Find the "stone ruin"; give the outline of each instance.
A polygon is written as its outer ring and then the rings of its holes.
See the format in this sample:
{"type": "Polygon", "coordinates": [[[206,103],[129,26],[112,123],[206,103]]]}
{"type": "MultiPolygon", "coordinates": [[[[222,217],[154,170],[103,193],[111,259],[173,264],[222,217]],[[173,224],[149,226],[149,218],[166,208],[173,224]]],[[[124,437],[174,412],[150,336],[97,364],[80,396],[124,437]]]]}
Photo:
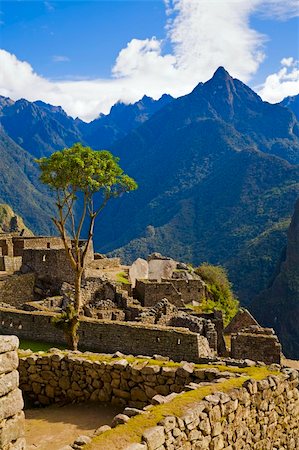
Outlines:
{"type": "Polygon", "coordinates": [[[276,363],[280,365],[281,359],[281,345],[272,328],[263,328],[257,325],[250,325],[231,335],[231,354],[233,358],[240,359],[250,359],[256,361],[262,361],[268,364],[276,363]]]}
{"type": "MultiPolygon", "coordinates": [[[[83,315],[90,319],[141,325],[154,325],[176,329],[184,329],[206,338],[212,351],[219,355],[226,356],[227,352],[223,336],[223,323],[221,311],[208,314],[196,313],[190,306],[199,305],[208,294],[205,282],[187,265],[156,253],[149,256],[147,260],[138,258],[130,267],[122,266],[119,258],[108,258],[104,255],[94,254],[92,246],[89,247],[88,262],[82,281],[83,315]],[[126,283],[118,281],[118,274],[128,278],[126,283]]],[[[60,313],[73,298],[73,274],[66,256],[62,241],[57,237],[33,237],[6,235],[1,235],[0,240],[0,290],[0,308],[2,315],[12,307],[17,310],[35,313],[60,313]]],[[[256,357],[267,359],[267,354],[278,354],[280,349],[272,335],[265,340],[264,352],[255,352],[248,348],[256,342],[262,342],[261,333],[251,333],[250,337],[241,329],[245,326],[258,324],[247,310],[241,309],[225,331],[230,332],[237,331],[237,335],[232,335],[232,354],[247,358],[256,357]]]]}

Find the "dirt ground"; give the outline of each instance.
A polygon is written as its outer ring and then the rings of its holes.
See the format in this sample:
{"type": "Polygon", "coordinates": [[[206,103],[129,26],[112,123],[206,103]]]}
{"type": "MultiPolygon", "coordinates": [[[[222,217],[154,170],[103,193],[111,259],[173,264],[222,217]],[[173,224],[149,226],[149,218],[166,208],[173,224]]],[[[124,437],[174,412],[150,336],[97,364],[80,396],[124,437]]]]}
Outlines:
{"type": "Polygon", "coordinates": [[[86,403],[84,404],[73,404],[60,407],[55,405],[44,408],[38,408],[25,410],[26,421],[25,424],[26,432],[27,450],[60,450],[63,446],[72,444],[75,439],[81,435],[86,435],[91,436],[95,429],[105,424],[110,424],[113,417],[120,412],[120,407],[100,405],[96,403],[86,403]]]}

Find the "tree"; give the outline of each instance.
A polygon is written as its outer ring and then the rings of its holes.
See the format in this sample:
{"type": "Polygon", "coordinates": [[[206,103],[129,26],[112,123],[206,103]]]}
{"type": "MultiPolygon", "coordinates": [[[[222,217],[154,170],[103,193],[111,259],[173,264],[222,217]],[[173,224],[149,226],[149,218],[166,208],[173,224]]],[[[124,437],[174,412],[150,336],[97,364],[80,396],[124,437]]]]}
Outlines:
{"type": "Polygon", "coordinates": [[[239,301],[236,299],[232,290],[232,285],[228,279],[226,270],[223,267],[211,265],[207,263],[203,263],[202,265],[195,269],[195,273],[197,273],[207,285],[208,294],[201,304],[201,309],[206,312],[211,312],[215,309],[221,310],[223,313],[224,324],[227,325],[237,312],[239,307],[239,301]]]}
{"type": "Polygon", "coordinates": [[[74,282],[75,294],[74,303],[56,320],[56,324],[61,326],[72,349],[77,349],[79,339],[78,334],[79,318],[82,306],[81,297],[81,285],[84,268],[86,267],[87,256],[92,240],[94,229],[95,220],[110,199],[118,197],[122,194],[138,188],[136,182],[122,171],[118,163],[119,159],[106,150],[96,151],[77,142],[72,147],[58,151],[47,157],[36,160],[39,165],[41,172],[40,180],[54,191],[56,196],[57,216],[52,218],[55,225],[63,242],[67,257],[74,272],[74,282]],[[87,238],[83,246],[80,245],[82,231],[85,226],[87,227],[87,238]],[[70,230],[71,240],[67,237],[70,230]]]}

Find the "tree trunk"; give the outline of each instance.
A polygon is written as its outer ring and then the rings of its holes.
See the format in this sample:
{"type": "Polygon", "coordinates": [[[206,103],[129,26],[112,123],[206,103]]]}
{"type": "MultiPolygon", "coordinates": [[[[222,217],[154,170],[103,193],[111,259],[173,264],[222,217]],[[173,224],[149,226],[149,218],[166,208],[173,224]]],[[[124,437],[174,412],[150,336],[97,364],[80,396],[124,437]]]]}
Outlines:
{"type": "Polygon", "coordinates": [[[82,268],[76,270],[75,275],[75,310],[78,316],[80,315],[81,309],[81,286],[83,270],[82,268]]]}
{"type": "Polygon", "coordinates": [[[79,338],[78,332],[79,322],[79,318],[81,310],[81,286],[83,270],[82,268],[76,270],[75,275],[75,305],[74,303],[75,314],[69,324],[69,328],[68,333],[69,342],[68,343],[72,350],[77,350],[78,346],[79,338]]]}

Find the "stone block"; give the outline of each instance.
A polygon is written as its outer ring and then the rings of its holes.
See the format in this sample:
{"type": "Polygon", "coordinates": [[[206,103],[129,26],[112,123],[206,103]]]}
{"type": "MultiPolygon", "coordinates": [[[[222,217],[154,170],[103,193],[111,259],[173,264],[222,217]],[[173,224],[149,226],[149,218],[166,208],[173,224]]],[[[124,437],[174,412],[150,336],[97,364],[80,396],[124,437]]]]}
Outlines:
{"type": "Polygon", "coordinates": [[[1,397],[12,391],[18,387],[19,379],[19,375],[18,373],[15,369],[14,371],[1,375],[0,376],[0,397],[1,397]]]}
{"type": "Polygon", "coordinates": [[[10,442],[15,441],[19,438],[23,437],[24,435],[25,417],[22,411],[10,418],[4,421],[3,425],[0,429],[0,447],[1,449],[10,443],[10,442]]]}
{"type": "Polygon", "coordinates": [[[20,438],[13,442],[12,442],[5,446],[0,450],[26,450],[26,443],[25,438],[20,438]]]}
{"type": "Polygon", "coordinates": [[[15,350],[13,351],[8,351],[10,352],[0,354],[0,374],[14,371],[18,366],[18,355],[16,351],[15,350]]]}
{"type": "Polygon", "coordinates": [[[23,409],[23,400],[21,391],[19,389],[15,389],[5,396],[0,398],[0,420],[4,419],[5,418],[12,417],[23,409]]]}
{"type": "Polygon", "coordinates": [[[129,276],[133,289],[135,286],[137,278],[138,279],[148,279],[149,270],[149,266],[147,261],[143,259],[139,258],[135,260],[129,269],[129,276]]]}
{"type": "Polygon", "coordinates": [[[173,272],[176,268],[176,262],[172,260],[171,260],[154,259],[150,260],[148,264],[149,270],[148,276],[149,280],[156,280],[160,282],[162,278],[165,279],[170,279],[172,276],[173,272]]]}
{"type": "Polygon", "coordinates": [[[156,450],[165,443],[165,437],[164,430],[163,426],[157,426],[148,429],[143,433],[142,440],[147,444],[148,448],[148,450],[156,450]]]}
{"type": "Polygon", "coordinates": [[[19,346],[19,339],[15,336],[1,336],[0,339],[0,354],[3,353],[10,352],[16,350],[19,346]]]}

